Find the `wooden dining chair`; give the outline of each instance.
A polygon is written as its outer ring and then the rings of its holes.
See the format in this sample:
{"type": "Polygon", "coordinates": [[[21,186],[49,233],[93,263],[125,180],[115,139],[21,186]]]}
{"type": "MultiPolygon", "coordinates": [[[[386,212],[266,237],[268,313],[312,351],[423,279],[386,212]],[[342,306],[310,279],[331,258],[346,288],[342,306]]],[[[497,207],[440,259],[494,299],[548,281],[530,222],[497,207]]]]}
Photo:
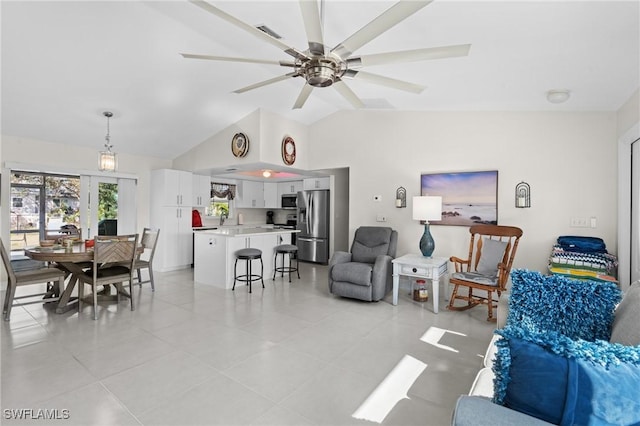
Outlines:
{"type": "Polygon", "coordinates": [[[520,238],[523,232],[518,227],[480,224],[472,226],[468,229],[471,235],[468,256],[466,260],[453,256],[449,259],[455,265],[455,271],[451,276],[449,281],[454,287],[448,306],[449,310],[465,310],[481,304],[487,305],[488,311],[488,321],[494,321],[493,308],[497,306],[497,302],[493,298],[494,291],[499,296],[505,291],[509,276],[520,238]],[[467,303],[461,306],[454,305],[455,300],[462,300],[467,303]],[[465,287],[469,290],[463,294],[459,293],[460,287],[465,287]],[[486,292],[486,297],[476,292],[486,292]]]}
{"type": "Polygon", "coordinates": [[[65,273],[57,268],[51,267],[41,267],[18,271],[14,271],[10,258],[1,239],[0,242],[0,249],[2,260],[8,276],[8,282],[3,309],[4,320],[9,322],[12,307],[38,303],[44,303],[57,302],[64,287],[65,273]],[[50,290],[34,294],[28,294],[16,297],[15,295],[17,287],[30,285],[43,284],[48,284],[53,283],[50,290]],[[14,303],[19,299],[34,298],[41,296],[45,296],[36,300],[26,302],[14,303]]]}
{"type": "MultiPolygon", "coordinates": [[[[134,310],[133,279],[134,264],[138,239],[138,234],[116,236],[95,236],[93,266],[77,276],[79,284],[78,291],[79,304],[78,308],[80,313],[82,307],[85,284],[91,285],[92,289],[94,313],[94,320],[97,320],[98,286],[112,284],[118,284],[129,281],[129,297],[132,311],[134,310]]],[[[117,295],[119,301],[121,292],[118,288],[117,295]]]]}
{"type": "Polygon", "coordinates": [[[144,249],[144,252],[139,253],[135,260],[134,267],[137,273],[137,279],[140,286],[144,283],[150,282],[152,291],[155,291],[153,272],[153,260],[156,247],[158,240],[160,229],[144,228],[141,240],[141,244],[144,249]],[[149,276],[149,280],[142,281],[141,276],[141,269],[148,269],[149,276]]]}

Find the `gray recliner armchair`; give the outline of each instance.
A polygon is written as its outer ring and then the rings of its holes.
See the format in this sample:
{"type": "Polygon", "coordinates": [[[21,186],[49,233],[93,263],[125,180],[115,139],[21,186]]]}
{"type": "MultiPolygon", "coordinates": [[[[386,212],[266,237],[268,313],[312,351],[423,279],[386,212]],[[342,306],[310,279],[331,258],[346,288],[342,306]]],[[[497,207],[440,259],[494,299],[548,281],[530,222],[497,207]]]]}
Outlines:
{"type": "Polygon", "coordinates": [[[329,263],[328,276],[329,292],[335,295],[369,301],[377,301],[383,298],[392,288],[392,261],[396,254],[398,233],[388,227],[361,227],[356,230],[350,253],[338,251],[334,253],[329,263]]]}

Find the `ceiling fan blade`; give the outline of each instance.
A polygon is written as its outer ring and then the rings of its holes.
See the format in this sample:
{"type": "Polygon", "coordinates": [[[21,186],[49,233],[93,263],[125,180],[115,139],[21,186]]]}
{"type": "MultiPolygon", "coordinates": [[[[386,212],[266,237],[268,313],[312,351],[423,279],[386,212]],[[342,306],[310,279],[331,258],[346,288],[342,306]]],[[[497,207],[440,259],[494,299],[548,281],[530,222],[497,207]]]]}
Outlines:
{"type": "Polygon", "coordinates": [[[343,76],[384,86],[417,94],[421,93],[426,87],[421,85],[383,76],[362,71],[354,70],[347,70],[343,76]]]}
{"type": "Polygon", "coordinates": [[[411,0],[409,1],[400,1],[387,10],[341,43],[334,47],[331,52],[336,54],[343,59],[348,58],[352,53],[378,36],[432,2],[432,0],[415,1],[411,0]]]}
{"type": "Polygon", "coordinates": [[[282,50],[286,53],[298,59],[309,59],[309,57],[303,53],[275,38],[249,24],[248,24],[212,5],[202,0],[189,0],[190,2],[208,12],[213,14],[226,21],[265,41],[282,50]]]}
{"type": "Polygon", "coordinates": [[[363,108],[365,105],[355,93],[342,81],[338,80],[332,85],[350,104],[356,108],[363,108]]]}
{"type": "Polygon", "coordinates": [[[245,88],[238,89],[233,92],[238,94],[242,93],[261,87],[281,81],[285,80],[289,78],[298,76],[299,74],[297,72],[293,72],[287,74],[270,79],[244,87],[245,88]]]}
{"type": "Polygon", "coordinates": [[[305,84],[302,89],[292,109],[300,109],[305,103],[311,93],[314,87],[308,84],[305,84]]]}
{"type": "Polygon", "coordinates": [[[457,45],[401,51],[373,54],[350,58],[347,61],[349,67],[368,66],[395,63],[409,62],[427,60],[466,56],[468,55],[471,45],[465,44],[463,45],[457,45]]]}
{"type": "Polygon", "coordinates": [[[295,63],[291,62],[270,60],[256,59],[247,58],[231,57],[216,56],[210,55],[192,54],[180,53],[184,58],[195,59],[199,59],[219,61],[239,62],[248,63],[264,64],[275,65],[279,65],[289,67],[295,67],[295,63]]]}
{"type": "Polygon", "coordinates": [[[315,0],[300,0],[299,2],[308,41],[310,53],[321,56],[324,56],[324,46],[320,14],[317,1],[315,0]]]}

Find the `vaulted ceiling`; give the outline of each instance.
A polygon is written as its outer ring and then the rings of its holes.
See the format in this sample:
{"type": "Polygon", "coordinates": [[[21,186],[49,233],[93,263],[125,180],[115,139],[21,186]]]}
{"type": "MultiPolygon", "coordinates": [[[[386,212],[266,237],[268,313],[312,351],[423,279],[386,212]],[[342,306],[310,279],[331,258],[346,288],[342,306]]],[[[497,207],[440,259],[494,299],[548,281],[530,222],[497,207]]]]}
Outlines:
{"type": "MultiPolygon", "coordinates": [[[[171,159],[260,107],[308,125],[337,111],[354,108],[332,88],[315,89],[302,109],[291,109],[305,81],[296,77],[237,95],[234,90],[290,72],[280,66],[185,59],[179,53],[190,53],[290,61],[288,54],[186,1],[1,1],[0,6],[2,33],[2,133],[100,149],[107,129],[103,111],[112,111],[111,136],[115,151],[171,159]]],[[[420,95],[359,81],[348,81],[349,87],[363,100],[365,107],[402,110],[616,111],[640,85],[640,3],[636,1],[458,1],[436,0],[356,51],[365,54],[471,43],[469,56],[369,67],[367,71],[427,86],[420,95]],[[550,104],[545,97],[547,89],[570,89],[572,97],[563,104],[550,104]]],[[[284,38],[284,42],[303,51],[309,48],[298,1],[283,1],[210,1],[217,7],[252,25],[264,24],[284,38]]],[[[391,1],[325,1],[323,35],[328,48],[337,45],[393,5],[391,1]]]]}

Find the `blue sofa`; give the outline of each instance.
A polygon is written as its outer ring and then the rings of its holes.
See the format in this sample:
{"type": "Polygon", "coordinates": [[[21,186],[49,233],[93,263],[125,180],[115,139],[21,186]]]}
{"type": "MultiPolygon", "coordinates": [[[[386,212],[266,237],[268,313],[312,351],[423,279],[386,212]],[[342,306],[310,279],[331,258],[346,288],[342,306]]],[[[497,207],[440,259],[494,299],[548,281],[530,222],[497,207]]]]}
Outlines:
{"type": "Polygon", "coordinates": [[[557,276],[548,276],[524,270],[512,271],[510,293],[504,293],[499,303],[497,329],[484,357],[484,367],[479,371],[468,395],[458,398],[451,424],[458,426],[496,425],[591,424],[638,424],[640,420],[640,310],[640,282],[634,283],[624,295],[614,284],[591,281],[579,281],[557,276]],[[571,371],[581,371],[581,380],[572,380],[571,371]],[[612,395],[614,400],[607,407],[607,401],[612,395]],[[546,368],[533,367],[542,365],[546,368]]]}

